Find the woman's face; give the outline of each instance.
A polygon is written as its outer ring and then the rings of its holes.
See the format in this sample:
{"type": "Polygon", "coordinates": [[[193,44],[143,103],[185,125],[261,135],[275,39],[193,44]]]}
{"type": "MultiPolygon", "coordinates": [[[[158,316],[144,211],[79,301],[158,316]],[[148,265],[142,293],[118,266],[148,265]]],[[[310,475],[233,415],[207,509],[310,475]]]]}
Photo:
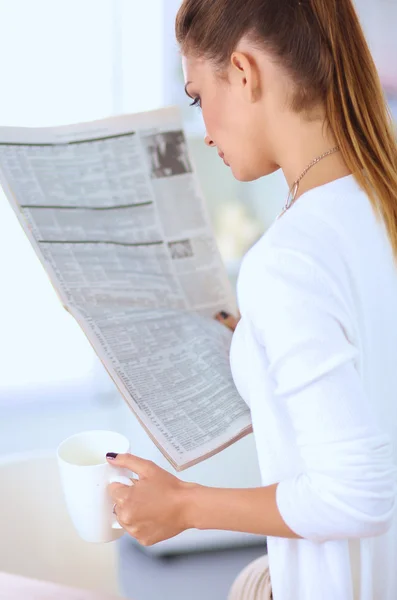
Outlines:
{"type": "Polygon", "coordinates": [[[205,141],[207,145],[216,147],[221,157],[232,171],[235,178],[241,181],[251,181],[275,171],[280,167],[272,159],[271,137],[270,133],[273,127],[265,125],[269,122],[267,115],[272,113],[272,107],[268,95],[264,93],[261,68],[259,63],[254,64],[245,55],[237,53],[226,73],[226,77],[222,77],[208,60],[183,56],[183,65],[186,92],[201,109],[206,131],[205,141]]]}

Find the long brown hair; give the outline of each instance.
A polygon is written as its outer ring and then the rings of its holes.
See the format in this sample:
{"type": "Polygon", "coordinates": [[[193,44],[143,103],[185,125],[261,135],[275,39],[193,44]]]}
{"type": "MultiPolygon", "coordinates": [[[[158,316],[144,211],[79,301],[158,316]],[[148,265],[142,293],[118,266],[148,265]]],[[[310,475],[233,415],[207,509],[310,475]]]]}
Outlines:
{"type": "Polygon", "coordinates": [[[397,146],[392,116],[388,108],[378,74],[358,17],[351,0],[184,0],[176,18],[176,37],[183,53],[206,58],[222,71],[241,38],[246,35],[257,45],[269,52],[291,77],[294,84],[294,97],[290,99],[291,110],[308,112],[321,101],[325,107],[327,124],[334,134],[346,164],[363,190],[367,193],[378,217],[383,217],[395,257],[397,262],[397,146]]]}

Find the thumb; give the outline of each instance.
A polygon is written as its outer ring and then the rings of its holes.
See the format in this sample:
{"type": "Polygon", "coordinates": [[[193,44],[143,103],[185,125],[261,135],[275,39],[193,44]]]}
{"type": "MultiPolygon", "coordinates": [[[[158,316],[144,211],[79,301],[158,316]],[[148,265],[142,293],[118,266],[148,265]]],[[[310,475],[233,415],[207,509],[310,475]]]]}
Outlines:
{"type": "Polygon", "coordinates": [[[234,316],[224,311],[221,311],[215,315],[215,319],[217,320],[233,331],[236,329],[239,319],[234,317],[234,316]]]}
{"type": "Polygon", "coordinates": [[[132,455],[128,453],[122,454],[118,454],[110,452],[106,454],[107,461],[111,464],[118,467],[125,468],[139,475],[144,477],[148,475],[153,464],[151,461],[132,455]]]}

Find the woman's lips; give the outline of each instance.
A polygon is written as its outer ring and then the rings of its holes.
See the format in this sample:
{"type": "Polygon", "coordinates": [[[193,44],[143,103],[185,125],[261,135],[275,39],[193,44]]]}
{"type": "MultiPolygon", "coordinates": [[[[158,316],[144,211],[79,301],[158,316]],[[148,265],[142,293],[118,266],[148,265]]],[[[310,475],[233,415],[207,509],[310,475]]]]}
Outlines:
{"type": "Polygon", "coordinates": [[[218,153],[220,157],[224,162],[224,163],[226,166],[230,166],[228,162],[226,161],[224,157],[224,153],[222,152],[218,152],[218,153]]]}

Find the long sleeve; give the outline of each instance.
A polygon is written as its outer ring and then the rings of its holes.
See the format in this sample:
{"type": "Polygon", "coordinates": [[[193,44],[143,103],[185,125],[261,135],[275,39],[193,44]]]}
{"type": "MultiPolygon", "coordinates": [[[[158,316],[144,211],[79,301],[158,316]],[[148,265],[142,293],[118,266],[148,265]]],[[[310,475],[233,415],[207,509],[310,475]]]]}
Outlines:
{"type": "Polygon", "coordinates": [[[389,529],[393,513],[396,488],[396,476],[390,439],[378,426],[370,407],[357,366],[359,356],[348,302],[326,271],[310,257],[294,250],[269,246],[260,261],[248,256],[241,274],[240,288],[245,295],[244,302],[251,325],[259,343],[268,358],[269,375],[273,380],[276,400],[281,403],[285,416],[292,425],[303,469],[293,477],[279,482],[277,490],[277,504],[283,519],[292,530],[304,538],[315,542],[378,535],[389,529]]]}

